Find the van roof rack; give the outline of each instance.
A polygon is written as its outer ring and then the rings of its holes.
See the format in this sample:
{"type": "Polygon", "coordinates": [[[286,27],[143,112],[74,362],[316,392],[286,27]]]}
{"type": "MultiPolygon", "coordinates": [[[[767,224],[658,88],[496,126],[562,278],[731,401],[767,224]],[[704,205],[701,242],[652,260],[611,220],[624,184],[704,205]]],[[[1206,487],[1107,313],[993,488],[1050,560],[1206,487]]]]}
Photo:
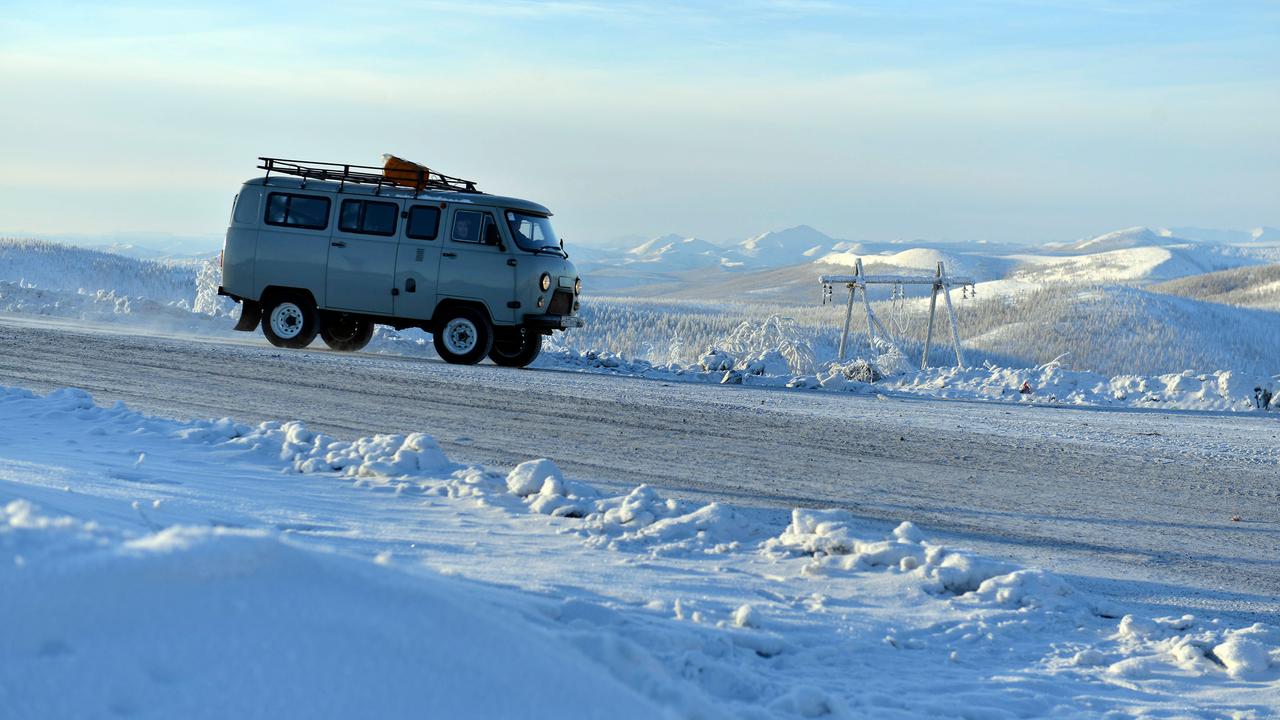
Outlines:
{"type": "MultiPolygon", "coordinates": [[[[261,163],[257,167],[266,171],[267,178],[273,173],[300,177],[306,180],[335,181],[343,185],[350,183],[377,186],[379,192],[384,187],[404,187],[468,193],[480,193],[474,182],[446,175],[424,168],[418,171],[418,176],[412,184],[400,182],[386,176],[383,167],[293,160],[265,157],[258,157],[261,163]]],[[[410,171],[398,170],[402,174],[410,171]]]]}

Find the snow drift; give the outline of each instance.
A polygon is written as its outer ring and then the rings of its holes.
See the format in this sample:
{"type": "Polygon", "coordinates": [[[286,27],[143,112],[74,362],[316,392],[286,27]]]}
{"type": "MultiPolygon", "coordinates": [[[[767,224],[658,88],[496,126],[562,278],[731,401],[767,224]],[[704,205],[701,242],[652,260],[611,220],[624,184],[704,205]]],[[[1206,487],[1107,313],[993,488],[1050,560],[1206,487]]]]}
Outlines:
{"type": "Polygon", "coordinates": [[[848,511],[795,509],[784,526],[742,508],[675,500],[648,486],[612,495],[564,477],[552,460],[537,459],[505,471],[451,463],[429,436],[414,434],[336,440],[289,421],[247,425],[228,419],[181,422],[98,405],[84,392],[64,389],[41,397],[21,389],[1,388],[0,420],[10,431],[0,459],[0,609],[11,623],[0,652],[0,701],[18,716],[359,714],[538,717],[835,717],[1006,716],[1014,703],[1022,716],[1108,716],[1131,714],[1267,714],[1280,707],[1280,633],[1266,624],[1238,627],[1191,615],[1155,616],[1097,600],[1054,575],[930,542],[927,533],[907,522],[880,534],[848,511]]]}

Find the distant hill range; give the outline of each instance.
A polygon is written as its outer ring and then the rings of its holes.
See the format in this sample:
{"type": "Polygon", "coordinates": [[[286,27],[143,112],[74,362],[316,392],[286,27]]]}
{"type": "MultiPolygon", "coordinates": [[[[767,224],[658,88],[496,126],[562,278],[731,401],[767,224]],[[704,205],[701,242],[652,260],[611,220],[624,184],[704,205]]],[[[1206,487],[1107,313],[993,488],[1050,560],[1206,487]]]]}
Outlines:
{"type": "Polygon", "coordinates": [[[601,295],[625,295],[638,297],[785,302],[808,302],[818,298],[818,275],[848,272],[860,257],[868,273],[931,274],[941,260],[950,274],[971,276],[997,293],[1060,283],[1117,283],[1142,285],[1222,271],[1280,262],[1280,229],[1262,227],[1251,231],[1136,227],[1112,231],[1072,243],[1050,244],[1037,247],[979,242],[858,242],[834,238],[808,225],[761,233],[728,246],[673,233],[616,249],[583,248],[574,258],[584,275],[589,292],[601,295]]]}

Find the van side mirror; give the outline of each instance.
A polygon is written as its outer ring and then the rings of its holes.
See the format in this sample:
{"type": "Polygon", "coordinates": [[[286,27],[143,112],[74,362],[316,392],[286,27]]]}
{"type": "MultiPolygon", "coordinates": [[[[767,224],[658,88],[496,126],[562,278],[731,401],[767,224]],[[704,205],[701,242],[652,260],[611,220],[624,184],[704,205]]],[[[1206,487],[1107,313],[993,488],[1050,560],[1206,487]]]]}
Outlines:
{"type": "Polygon", "coordinates": [[[501,249],[502,243],[500,233],[496,224],[490,223],[486,223],[483,241],[485,245],[493,246],[497,246],[501,249]]]}

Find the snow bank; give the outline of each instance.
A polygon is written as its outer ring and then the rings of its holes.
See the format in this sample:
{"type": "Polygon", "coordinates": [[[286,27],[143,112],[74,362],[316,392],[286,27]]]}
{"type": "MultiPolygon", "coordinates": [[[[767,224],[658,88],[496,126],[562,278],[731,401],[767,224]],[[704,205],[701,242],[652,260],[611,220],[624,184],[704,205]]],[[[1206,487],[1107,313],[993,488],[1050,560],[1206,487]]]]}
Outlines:
{"type": "Polygon", "coordinates": [[[540,367],[615,374],[669,381],[749,385],[794,389],[904,395],[1031,404],[1178,410],[1257,412],[1254,387],[1278,388],[1275,379],[1263,376],[1246,376],[1226,370],[1199,374],[1191,371],[1154,376],[1124,375],[1109,377],[1094,372],[1067,370],[1055,362],[1031,368],[983,367],[933,367],[922,370],[911,369],[910,362],[890,350],[870,360],[859,358],[842,363],[828,362],[812,373],[795,372],[796,365],[783,350],[754,350],[740,356],[719,345],[708,348],[693,366],[657,365],[641,360],[626,360],[610,353],[578,352],[562,348],[550,350],[535,364],[540,367]]]}
{"type": "Polygon", "coordinates": [[[0,613],[9,620],[0,649],[0,703],[11,717],[76,717],[126,715],[161,717],[529,717],[559,707],[579,718],[662,718],[666,712],[494,595],[446,577],[418,571],[410,582],[375,564],[297,547],[265,531],[176,526],[129,539],[72,518],[42,515],[15,500],[0,518],[0,549],[21,548],[23,562],[0,569],[0,613]],[[69,533],[84,538],[80,548],[54,550],[69,533]]]}
{"type": "Polygon", "coordinates": [[[232,324],[225,315],[219,318],[195,312],[187,299],[164,303],[140,296],[125,295],[113,290],[73,291],[51,290],[0,279],[0,313],[29,315],[41,317],[114,324],[120,324],[212,335],[228,335],[232,324]]]}
{"type": "Polygon", "coordinates": [[[1266,625],[1236,628],[1192,617],[1154,618],[1105,606],[1057,576],[938,544],[908,521],[887,533],[869,532],[857,516],[844,510],[795,509],[783,528],[739,507],[676,500],[647,485],[614,496],[567,477],[552,460],[539,457],[503,472],[450,462],[431,438],[419,433],[336,440],[293,421],[247,425],[228,419],[181,422],[142,415],[122,405],[100,407],[83,391],[67,389],[40,396],[22,389],[0,387],[0,425],[10,429],[0,452],[0,614],[12,621],[0,651],[0,704],[18,716],[368,714],[441,716],[692,717],[923,717],[960,711],[972,717],[1006,717],[1013,697],[1022,716],[1085,716],[1191,708],[1227,712],[1280,708],[1280,633],[1266,625]],[[306,541],[306,528],[349,521],[365,507],[380,522],[364,529],[337,526],[317,542],[306,541]],[[468,581],[429,570],[441,557],[468,581]],[[403,525],[384,524],[388,513],[403,513],[403,525]],[[281,513],[308,521],[280,523],[281,513]]]}
{"type": "Polygon", "coordinates": [[[1205,373],[1186,372],[1156,376],[1127,375],[1108,377],[1093,372],[1065,370],[1055,362],[1033,368],[932,368],[889,378],[881,387],[893,391],[937,397],[1009,401],[1023,403],[1061,405],[1126,407],[1160,409],[1230,411],[1255,411],[1254,387],[1272,385],[1270,378],[1247,378],[1228,371],[1205,373]]]}

